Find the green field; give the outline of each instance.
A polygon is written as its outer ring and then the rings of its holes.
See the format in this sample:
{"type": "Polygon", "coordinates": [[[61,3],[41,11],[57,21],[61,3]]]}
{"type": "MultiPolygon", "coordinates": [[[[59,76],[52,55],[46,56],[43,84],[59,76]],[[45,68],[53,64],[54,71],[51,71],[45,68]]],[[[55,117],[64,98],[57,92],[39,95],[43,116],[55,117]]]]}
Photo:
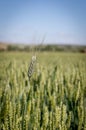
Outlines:
{"type": "Polygon", "coordinates": [[[37,53],[37,61],[35,66],[34,67],[34,72],[30,80],[29,81],[28,74],[28,69],[31,61],[32,55],[32,53],[18,52],[1,52],[0,55],[0,130],[86,130],[86,54],[76,53],[59,53],[49,52],[37,53]]]}

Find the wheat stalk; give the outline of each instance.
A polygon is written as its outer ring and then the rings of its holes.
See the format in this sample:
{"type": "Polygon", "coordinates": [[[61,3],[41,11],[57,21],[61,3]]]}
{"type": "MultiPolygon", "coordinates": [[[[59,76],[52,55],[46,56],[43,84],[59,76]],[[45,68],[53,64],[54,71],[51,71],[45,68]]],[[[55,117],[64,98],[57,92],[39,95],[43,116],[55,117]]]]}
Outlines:
{"type": "Polygon", "coordinates": [[[29,81],[34,71],[34,67],[36,62],[36,55],[32,56],[31,62],[29,66],[28,73],[29,81]]]}

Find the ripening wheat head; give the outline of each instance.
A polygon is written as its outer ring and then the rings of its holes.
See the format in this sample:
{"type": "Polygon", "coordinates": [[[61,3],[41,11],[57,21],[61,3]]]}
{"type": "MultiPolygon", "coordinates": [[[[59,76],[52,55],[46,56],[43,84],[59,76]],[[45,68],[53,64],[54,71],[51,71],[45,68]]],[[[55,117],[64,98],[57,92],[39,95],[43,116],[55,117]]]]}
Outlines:
{"type": "Polygon", "coordinates": [[[34,67],[36,62],[36,55],[32,56],[32,57],[29,67],[28,71],[28,75],[29,79],[30,79],[34,71],[34,67]]]}

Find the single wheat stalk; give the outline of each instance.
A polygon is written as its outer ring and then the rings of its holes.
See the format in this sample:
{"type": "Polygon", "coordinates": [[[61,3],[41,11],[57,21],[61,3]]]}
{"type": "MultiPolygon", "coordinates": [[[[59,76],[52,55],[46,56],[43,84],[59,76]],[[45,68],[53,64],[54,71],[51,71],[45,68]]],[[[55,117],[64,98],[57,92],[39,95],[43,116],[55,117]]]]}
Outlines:
{"type": "Polygon", "coordinates": [[[34,71],[34,67],[36,62],[36,55],[33,55],[29,66],[28,73],[29,81],[34,71]]]}
{"type": "MultiPolygon", "coordinates": [[[[32,57],[29,67],[28,72],[29,81],[34,71],[34,67],[36,63],[36,56],[35,53],[32,57]]],[[[41,43],[39,44],[42,45],[45,39],[45,34],[44,36],[41,43]]],[[[36,54],[36,49],[35,52],[36,54]]]]}

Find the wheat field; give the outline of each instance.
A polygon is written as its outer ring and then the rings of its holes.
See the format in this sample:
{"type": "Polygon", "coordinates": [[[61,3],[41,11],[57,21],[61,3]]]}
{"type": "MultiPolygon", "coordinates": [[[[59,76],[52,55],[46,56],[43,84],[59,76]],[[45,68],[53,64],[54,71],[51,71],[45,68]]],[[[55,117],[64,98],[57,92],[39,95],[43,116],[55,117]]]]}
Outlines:
{"type": "Polygon", "coordinates": [[[1,52],[0,55],[0,130],[86,130],[86,54],[72,53],[58,53],[46,52],[40,53],[37,55],[37,59],[36,63],[34,67],[34,71],[30,79],[30,81],[28,77],[28,70],[31,60],[32,55],[31,53],[19,52],[1,52]]]}

